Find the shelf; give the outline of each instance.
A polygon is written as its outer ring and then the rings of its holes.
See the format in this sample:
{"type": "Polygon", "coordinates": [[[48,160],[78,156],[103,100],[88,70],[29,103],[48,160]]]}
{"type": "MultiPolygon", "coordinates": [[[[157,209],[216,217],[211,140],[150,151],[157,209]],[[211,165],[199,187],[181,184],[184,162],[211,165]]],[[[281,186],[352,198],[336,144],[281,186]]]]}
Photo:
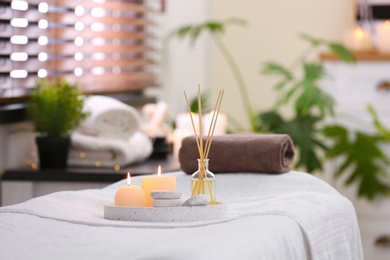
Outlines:
{"type": "Polygon", "coordinates": [[[157,173],[158,166],[161,165],[163,173],[180,170],[179,161],[172,156],[169,156],[165,159],[149,159],[143,162],[126,167],[123,168],[117,171],[113,169],[103,168],[77,168],[69,167],[65,169],[50,169],[46,170],[20,169],[8,169],[0,176],[2,181],[44,181],[67,182],[115,182],[126,178],[126,172],[130,172],[132,176],[152,174],[157,173]]]}
{"type": "MultiPolygon", "coordinates": [[[[377,51],[368,51],[364,52],[353,52],[354,55],[357,61],[390,61],[390,53],[380,53],[377,51]]],[[[335,54],[331,53],[320,53],[319,57],[321,61],[339,61],[339,59],[335,54]]]]}

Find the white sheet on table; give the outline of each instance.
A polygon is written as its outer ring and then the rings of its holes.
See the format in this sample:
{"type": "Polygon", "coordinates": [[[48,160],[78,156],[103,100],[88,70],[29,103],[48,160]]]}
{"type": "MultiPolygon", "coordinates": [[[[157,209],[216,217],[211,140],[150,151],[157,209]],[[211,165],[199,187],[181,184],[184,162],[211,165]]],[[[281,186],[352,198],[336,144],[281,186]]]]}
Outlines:
{"type": "MultiPolygon", "coordinates": [[[[92,258],[100,255],[115,258],[121,256],[135,256],[131,259],[207,259],[273,259],[306,259],[308,248],[313,259],[362,259],[361,241],[353,205],[327,184],[310,175],[296,172],[279,175],[255,174],[241,174],[217,175],[217,189],[218,200],[228,204],[228,212],[225,218],[214,221],[186,223],[150,223],[111,221],[103,219],[103,206],[112,202],[117,187],[124,185],[124,181],[116,183],[102,190],[89,190],[74,192],[61,192],[34,199],[15,206],[0,208],[0,258],[11,256],[11,250],[17,243],[22,250],[13,251],[22,258],[36,255],[41,257],[54,256],[54,251],[63,257],[92,258]],[[54,244],[54,248],[42,250],[35,247],[47,244],[54,244]],[[83,245],[74,248],[77,243],[83,245]],[[308,246],[304,247],[307,239],[308,246]]],[[[189,195],[189,176],[182,176],[178,173],[177,181],[178,189],[189,195]]],[[[140,178],[134,177],[133,184],[140,184],[140,178]]]]}

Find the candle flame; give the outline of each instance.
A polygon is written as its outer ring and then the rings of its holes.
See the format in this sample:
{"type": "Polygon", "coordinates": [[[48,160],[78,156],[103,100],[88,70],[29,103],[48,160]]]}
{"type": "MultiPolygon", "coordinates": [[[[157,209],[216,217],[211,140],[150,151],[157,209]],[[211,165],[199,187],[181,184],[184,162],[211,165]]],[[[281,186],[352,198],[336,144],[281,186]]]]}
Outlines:
{"type": "Polygon", "coordinates": [[[127,174],[127,180],[128,186],[131,186],[131,177],[129,171],[127,174]]]}
{"type": "Polygon", "coordinates": [[[363,39],[364,37],[364,32],[362,28],[361,27],[357,27],[354,34],[357,39],[363,39]]]}
{"type": "Polygon", "coordinates": [[[161,165],[159,165],[158,168],[158,176],[161,176],[161,165]]]}

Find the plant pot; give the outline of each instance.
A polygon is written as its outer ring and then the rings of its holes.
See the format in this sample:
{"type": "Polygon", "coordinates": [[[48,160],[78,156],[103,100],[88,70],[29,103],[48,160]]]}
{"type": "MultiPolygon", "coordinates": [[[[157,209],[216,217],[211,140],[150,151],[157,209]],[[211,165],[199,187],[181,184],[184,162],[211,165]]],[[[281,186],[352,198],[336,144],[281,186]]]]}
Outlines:
{"type": "Polygon", "coordinates": [[[39,163],[41,169],[52,169],[67,168],[67,163],[68,155],[70,144],[70,137],[36,137],[36,142],[38,147],[39,163]]]}

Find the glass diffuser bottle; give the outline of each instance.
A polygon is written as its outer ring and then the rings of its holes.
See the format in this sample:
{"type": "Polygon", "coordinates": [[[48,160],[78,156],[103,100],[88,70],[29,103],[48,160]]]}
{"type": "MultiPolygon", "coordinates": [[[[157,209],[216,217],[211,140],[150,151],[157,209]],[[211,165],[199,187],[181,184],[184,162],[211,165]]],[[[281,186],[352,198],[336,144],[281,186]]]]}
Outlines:
{"type": "Polygon", "coordinates": [[[197,159],[198,163],[198,170],[192,174],[191,183],[191,196],[194,196],[203,194],[209,196],[210,201],[209,204],[216,204],[216,179],[214,174],[208,169],[209,159],[197,159]]]}

